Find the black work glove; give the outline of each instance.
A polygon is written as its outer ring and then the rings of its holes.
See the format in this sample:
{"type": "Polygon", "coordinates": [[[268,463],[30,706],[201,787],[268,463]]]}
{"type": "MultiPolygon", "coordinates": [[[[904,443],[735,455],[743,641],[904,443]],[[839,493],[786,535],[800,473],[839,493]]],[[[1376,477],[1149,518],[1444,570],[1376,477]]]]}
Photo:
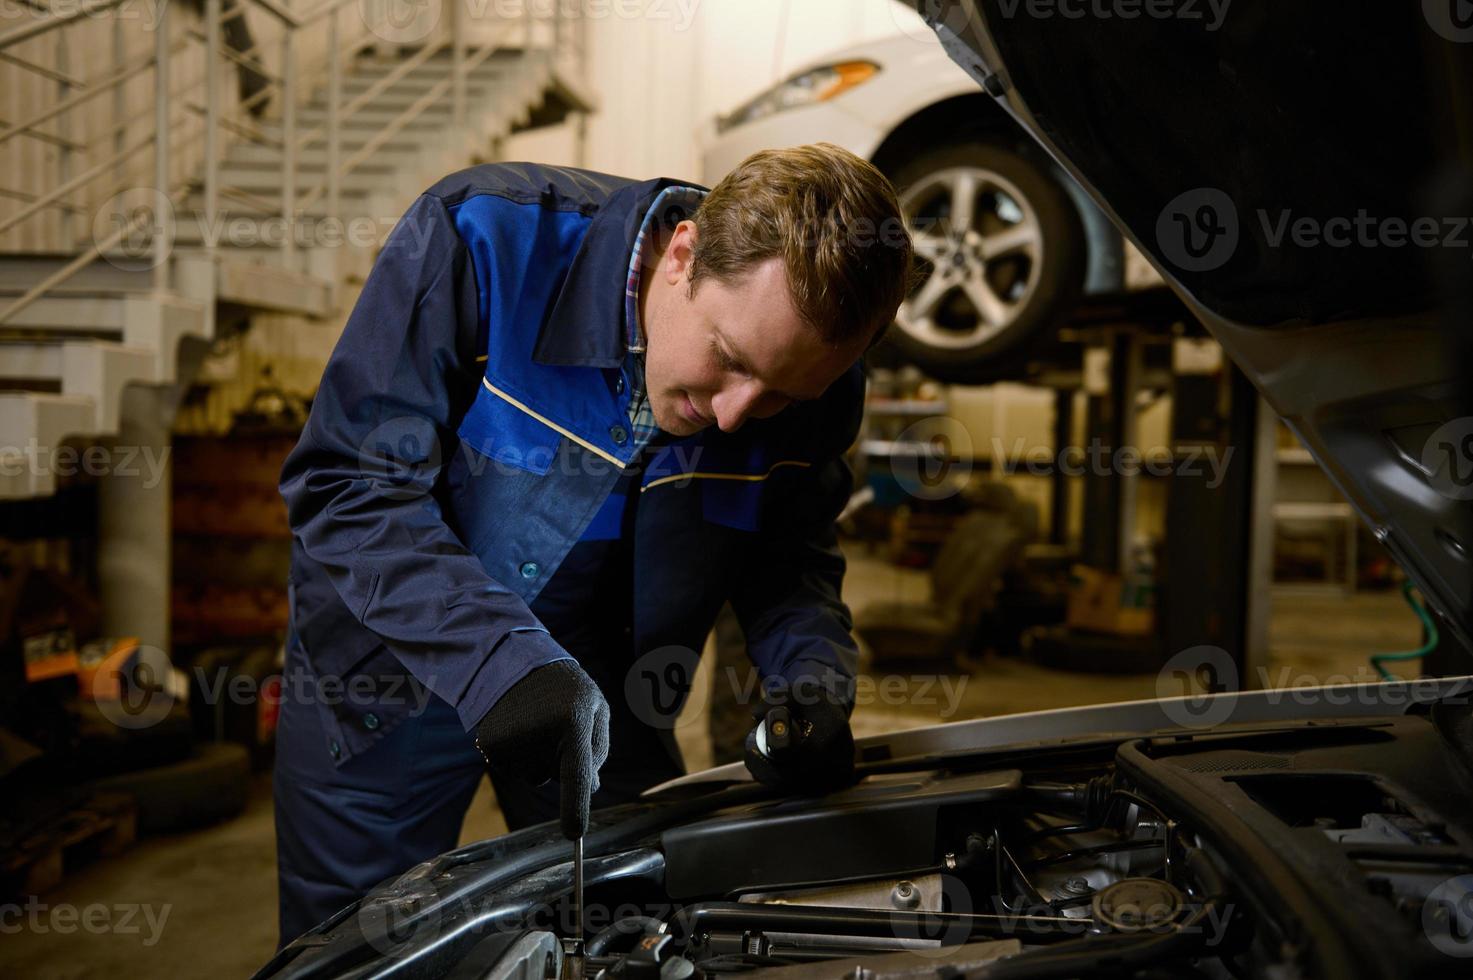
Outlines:
{"type": "Polygon", "coordinates": [[[538,785],[555,778],[560,781],[560,820],[563,834],[571,840],[587,832],[591,796],[599,786],[597,773],[608,757],[610,708],[596,684],[575,661],[562,660],[536,668],[505,692],[475,728],[475,742],[488,766],[538,785]]]}
{"type": "Polygon", "coordinates": [[[790,685],[764,692],[763,702],[757,709],[758,722],[745,741],[745,764],[756,780],[785,792],[822,793],[851,784],[854,779],[854,742],[849,724],[850,702],[831,684],[825,685],[815,678],[805,677],[790,685]]]}

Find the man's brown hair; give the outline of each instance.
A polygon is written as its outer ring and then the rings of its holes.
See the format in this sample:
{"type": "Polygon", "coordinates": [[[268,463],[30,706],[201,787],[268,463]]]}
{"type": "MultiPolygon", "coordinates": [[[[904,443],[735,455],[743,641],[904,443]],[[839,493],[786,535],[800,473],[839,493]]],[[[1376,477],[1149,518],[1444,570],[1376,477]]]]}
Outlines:
{"type": "Polygon", "coordinates": [[[905,296],[911,272],[912,244],[892,185],[877,168],[847,150],[828,142],[783,149],[758,151],[745,159],[709,192],[693,217],[697,230],[690,274],[691,291],[706,277],[731,284],[757,263],[781,256],[795,310],[827,343],[842,344],[863,338],[872,344],[889,324],[905,296]]]}

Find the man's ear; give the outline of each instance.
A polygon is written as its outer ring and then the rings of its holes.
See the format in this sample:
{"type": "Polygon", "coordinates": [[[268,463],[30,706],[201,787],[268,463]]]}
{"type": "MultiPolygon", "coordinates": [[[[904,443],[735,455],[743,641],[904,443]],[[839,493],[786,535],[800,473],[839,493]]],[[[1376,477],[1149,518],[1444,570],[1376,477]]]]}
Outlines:
{"type": "Polygon", "coordinates": [[[662,271],[668,284],[673,286],[688,279],[694,256],[694,249],[697,238],[697,229],[694,222],[688,219],[680,222],[672,232],[662,260],[662,271]]]}

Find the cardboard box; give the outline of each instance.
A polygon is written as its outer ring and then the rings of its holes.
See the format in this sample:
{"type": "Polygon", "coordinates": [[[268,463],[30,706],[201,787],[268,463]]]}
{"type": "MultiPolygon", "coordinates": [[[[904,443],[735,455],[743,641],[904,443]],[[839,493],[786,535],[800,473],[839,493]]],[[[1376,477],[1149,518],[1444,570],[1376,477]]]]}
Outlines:
{"type": "Polygon", "coordinates": [[[1071,581],[1066,610],[1066,624],[1071,628],[1085,631],[1127,636],[1139,636],[1149,634],[1154,626],[1154,609],[1148,605],[1126,605],[1126,584],[1122,575],[1076,564],[1071,572],[1071,581]]]}

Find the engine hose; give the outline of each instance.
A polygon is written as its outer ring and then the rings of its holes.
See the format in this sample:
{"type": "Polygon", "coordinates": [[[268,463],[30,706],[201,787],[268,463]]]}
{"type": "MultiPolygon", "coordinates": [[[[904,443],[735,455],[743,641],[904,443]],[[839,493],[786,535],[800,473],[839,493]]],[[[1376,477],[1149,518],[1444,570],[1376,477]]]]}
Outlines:
{"type": "Polygon", "coordinates": [[[1388,662],[1398,662],[1423,658],[1437,648],[1440,640],[1437,625],[1426,609],[1412,594],[1413,584],[1410,579],[1402,584],[1402,594],[1406,601],[1418,616],[1424,629],[1425,642],[1418,649],[1401,652],[1375,654],[1370,657],[1370,663],[1383,680],[1399,680],[1402,679],[1383,665],[1388,662]]]}
{"type": "Polygon", "coordinates": [[[604,955],[610,944],[622,937],[660,934],[665,928],[665,924],[662,920],[648,916],[629,916],[618,920],[601,930],[586,943],[585,955],[590,957],[604,955]]]}

